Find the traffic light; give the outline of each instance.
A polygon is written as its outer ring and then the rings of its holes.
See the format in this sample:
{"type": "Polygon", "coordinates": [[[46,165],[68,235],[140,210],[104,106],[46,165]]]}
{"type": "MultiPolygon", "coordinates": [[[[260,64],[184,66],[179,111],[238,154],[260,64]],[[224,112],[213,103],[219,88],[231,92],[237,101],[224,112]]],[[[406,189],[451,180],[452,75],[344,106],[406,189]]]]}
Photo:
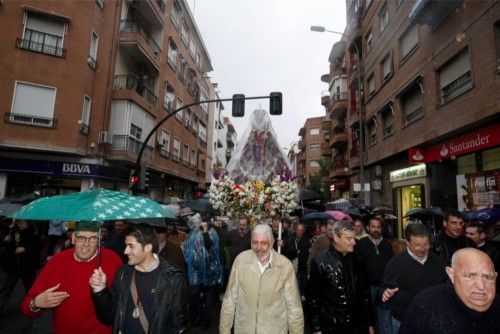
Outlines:
{"type": "Polygon", "coordinates": [[[273,115],[281,115],[282,113],[282,93],[280,92],[271,92],[270,95],[270,114],[273,115]]]}
{"type": "Polygon", "coordinates": [[[232,100],[232,116],[235,117],[242,117],[244,116],[245,102],[245,95],[243,94],[234,94],[232,100]]]}
{"type": "Polygon", "coordinates": [[[137,193],[138,189],[139,181],[139,176],[137,170],[131,170],[129,181],[129,189],[131,190],[133,194],[137,193]]]}
{"type": "Polygon", "coordinates": [[[139,181],[139,187],[138,187],[140,191],[147,191],[147,189],[149,186],[149,172],[147,171],[147,167],[143,165],[140,166],[139,181]]]}

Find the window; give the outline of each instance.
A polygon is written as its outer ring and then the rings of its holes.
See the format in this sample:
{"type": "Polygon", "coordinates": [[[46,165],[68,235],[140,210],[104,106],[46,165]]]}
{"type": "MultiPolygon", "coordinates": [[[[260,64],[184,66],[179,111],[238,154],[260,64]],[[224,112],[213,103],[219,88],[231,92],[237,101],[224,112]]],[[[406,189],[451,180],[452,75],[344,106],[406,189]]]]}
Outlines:
{"type": "Polygon", "coordinates": [[[23,37],[18,45],[20,48],[38,52],[59,57],[65,57],[65,51],[63,48],[63,43],[66,27],[66,23],[55,17],[51,17],[31,12],[26,13],[26,19],[23,33],[23,37]]]}
{"type": "Polygon", "coordinates": [[[186,165],[189,161],[189,153],[190,151],[188,145],[184,145],[183,158],[184,165],[185,163],[186,165]]]}
{"type": "Polygon", "coordinates": [[[377,142],[376,130],[377,126],[375,118],[372,118],[371,123],[370,121],[368,127],[369,136],[368,141],[369,139],[369,146],[372,146],[376,144],[377,142]]]}
{"type": "Polygon", "coordinates": [[[89,127],[88,129],[89,122],[91,109],[91,99],[89,96],[85,95],[84,96],[82,109],[80,128],[80,132],[87,134],[88,134],[89,127]]]}
{"type": "Polygon", "coordinates": [[[53,117],[54,113],[56,94],[56,88],[28,83],[22,82],[16,82],[16,85],[14,93],[12,109],[10,117],[11,122],[34,125],[39,126],[50,127],[54,126],[54,121],[53,117]]]}
{"type": "Polygon", "coordinates": [[[183,122],[185,110],[184,109],[179,111],[175,114],[175,118],[182,123],[183,122]]]}
{"type": "Polygon", "coordinates": [[[310,163],[310,167],[314,168],[318,168],[320,167],[320,163],[319,165],[318,161],[314,160],[311,160],[310,163]]]}
{"type": "Polygon", "coordinates": [[[184,117],[184,126],[189,129],[191,127],[192,117],[192,113],[191,109],[187,108],[189,109],[185,110],[184,117]]]}
{"type": "Polygon", "coordinates": [[[188,46],[189,44],[189,28],[187,23],[185,21],[182,26],[181,35],[182,40],[185,45],[188,46]]]}
{"type": "Polygon", "coordinates": [[[312,135],[319,135],[320,133],[320,129],[318,128],[312,128],[309,130],[309,134],[312,135]]]}
{"type": "Polygon", "coordinates": [[[313,144],[310,144],[309,148],[311,148],[309,149],[313,151],[315,150],[319,150],[320,148],[320,144],[318,143],[312,143],[313,144]]]}
{"type": "Polygon", "coordinates": [[[201,69],[201,56],[198,52],[196,55],[196,66],[199,68],[197,69],[201,69]]]}
{"type": "Polygon", "coordinates": [[[178,51],[176,44],[170,39],[169,41],[168,58],[167,58],[169,66],[173,69],[175,70],[177,66],[177,61],[178,51]]]}
{"type": "Polygon", "coordinates": [[[171,19],[175,26],[177,27],[179,26],[180,16],[181,10],[182,10],[178,0],[174,0],[172,8],[171,19]]]}
{"type": "Polygon", "coordinates": [[[197,163],[197,155],[195,150],[191,150],[190,159],[189,161],[193,168],[194,167],[195,167],[197,163]]]}
{"type": "Polygon", "coordinates": [[[170,139],[170,135],[168,131],[166,130],[162,130],[162,134],[161,138],[162,146],[163,146],[162,148],[168,153],[170,149],[169,150],[170,139]]]}
{"type": "Polygon", "coordinates": [[[189,48],[190,54],[193,59],[195,59],[197,47],[195,42],[193,38],[190,39],[189,48]]]}
{"type": "Polygon", "coordinates": [[[500,20],[496,22],[494,26],[494,38],[496,57],[496,63],[497,67],[496,72],[499,73],[500,73],[500,20]]]}
{"type": "Polygon", "coordinates": [[[386,138],[393,135],[394,133],[394,115],[392,110],[392,106],[382,112],[384,131],[384,138],[386,138]]]}
{"type": "Polygon", "coordinates": [[[130,126],[130,136],[140,141],[141,141],[142,135],[142,130],[140,127],[136,125],[131,123],[130,126]]]}
{"type": "Polygon", "coordinates": [[[181,146],[179,139],[175,138],[174,137],[173,148],[173,160],[177,162],[179,162],[180,156],[180,144],[181,146]]]}
{"type": "Polygon", "coordinates": [[[372,48],[373,44],[373,34],[371,29],[370,29],[366,36],[365,41],[366,39],[366,47],[368,53],[372,48]]]}
{"type": "Polygon", "coordinates": [[[392,64],[390,55],[389,54],[385,56],[380,65],[381,67],[382,75],[381,75],[384,81],[388,80],[390,77],[392,73],[392,64]]]}
{"type": "Polygon", "coordinates": [[[400,46],[401,58],[401,60],[403,60],[417,47],[419,42],[418,29],[418,25],[414,24],[403,34],[399,42],[400,46]]]}
{"type": "Polygon", "coordinates": [[[96,2],[101,9],[103,9],[104,5],[104,0],[96,0],[96,2]]]}
{"type": "Polygon", "coordinates": [[[96,65],[97,54],[98,42],[98,36],[96,32],[94,31],[92,31],[91,41],[89,53],[88,63],[91,68],[95,69],[96,65]]]}
{"type": "Polygon", "coordinates": [[[372,74],[368,77],[367,82],[368,86],[368,90],[369,96],[370,96],[374,95],[375,91],[375,86],[374,75],[372,74]]]}
{"type": "MultiPolygon", "coordinates": [[[[177,95],[176,97],[175,110],[182,108],[183,104],[183,102],[177,95]]],[[[181,115],[181,120],[182,118],[182,112],[178,112],[176,115],[177,118],[177,114],[181,115]]]]}
{"type": "MultiPolygon", "coordinates": [[[[199,99],[200,97],[200,102],[207,101],[208,99],[208,97],[204,90],[200,89],[200,94],[199,99]]],[[[206,115],[208,115],[208,103],[203,103],[199,105],[203,110],[206,115]]]]}
{"type": "Polygon", "coordinates": [[[179,61],[179,66],[177,74],[178,77],[184,84],[185,80],[185,76],[187,64],[185,60],[182,56],[179,56],[180,60],[179,61]]]}
{"type": "Polygon", "coordinates": [[[204,124],[200,123],[199,122],[199,127],[198,136],[199,138],[202,142],[206,143],[206,126],[204,124]]]}
{"type": "Polygon", "coordinates": [[[167,112],[171,113],[174,109],[175,105],[174,104],[175,98],[174,89],[168,84],[167,84],[165,89],[164,104],[164,108],[167,112]]]}
{"type": "Polygon", "coordinates": [[[389,16],[388,12],[387,3],[385,3],[379,13],[380,31],[383,32],[387,26],[389,21],[389,16]]]}
{"type": "Polygon", "coordinates": [[[460,95],[471,88],[472,88],[472,79],[471,75],[469,54],[468,49],[466,49],[438,70],[441,93],[441,103],[445,103],[460,95]]]}
{"type": "Polygon", "coordinates": [[[422,97],[421,90],[418,84],[416,84],[405,94],[401,96],[401,105],[402,105],[405,124],[406,125],[410,124],[419,119],[423,117],[424,113],[423,108],[423,102],[422,97]]]}

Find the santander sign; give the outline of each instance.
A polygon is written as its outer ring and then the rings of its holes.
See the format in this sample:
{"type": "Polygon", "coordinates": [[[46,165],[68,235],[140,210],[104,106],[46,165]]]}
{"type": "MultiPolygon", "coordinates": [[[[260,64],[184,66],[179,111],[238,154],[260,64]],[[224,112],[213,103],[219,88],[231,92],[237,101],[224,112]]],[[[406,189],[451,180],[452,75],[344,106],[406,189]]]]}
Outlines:
{"type": "Polygon", "coordinates": [[[500,122],[457,137],[439,144],[428,147],[415,147],[408,150],[409,163],[426,163],[438,160],[459,156],[490,147],[500,145],[500,122]]]}

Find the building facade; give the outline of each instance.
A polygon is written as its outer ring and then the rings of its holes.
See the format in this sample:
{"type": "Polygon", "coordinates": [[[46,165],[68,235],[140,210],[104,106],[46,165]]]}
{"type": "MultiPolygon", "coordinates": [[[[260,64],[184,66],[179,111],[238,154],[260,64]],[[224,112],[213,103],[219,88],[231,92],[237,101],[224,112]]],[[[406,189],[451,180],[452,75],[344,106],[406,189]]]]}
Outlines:
{"type": "Polygon", "coordinates": [[[98,0],[92,1],[12,1],[0,3],[0,19],[4,28],[0,37],[2,62],[0,80],[0,112],[5,116],[0,126],[0,197],[16,193],[37,191],[46,195],[77,191],[91,187],[103,187],[126,191],[131,171],[135,168],[141,148],[145,143],[140,163],[148,167],[148,196],[160,200],[170,196],[189,198],[197,191],[204,191],[207,187],[207,132],[212,128],[208,122],[209,104],[193,105],[173,115],[174,111],[184,106],[208,99],[212,84],[205,74],[212,70],[209,56],[187,3],[183,0],[147,0],[141,1],[98,0]],[[157,124],[170,115],[166,121],[156,128],[157,124]],[[151,137],[147,135],[155,128],[151,137]]]}
{"type": "MultiPolygon", "coordinates": [[[[347,26],[340,42],[335,44],[330,55],[330,70],[326,80],[330,85],[331,97],[339,91],[346,96],[347,159],[349,160],[350,196],[357,196],[353,184],[359,181],[360,162],[364,166],[365,183],[369,183],[368,205],[390,204],[402,223],[405,212],[414,207],[454,207],[464,211],[500,205],[500,106],[500,4],[496,1],[430,1],[426,0],[408,1],[391,1],[349,0],[347,4],[347,26]],[[364,160],[359,161],[360,149],[359,134],[360,124],[364,134],[364,160]],[[362,91],[359,95],[358,76],[362,82],[362,91]],[[347,85],[341,84],[346,73],[347,85]]],[[[325,103],[328,112],[332,113],[337,100],[330,97],[325,103]]],[[[342,115],[333,114],[340,119],[342,115]]]]}

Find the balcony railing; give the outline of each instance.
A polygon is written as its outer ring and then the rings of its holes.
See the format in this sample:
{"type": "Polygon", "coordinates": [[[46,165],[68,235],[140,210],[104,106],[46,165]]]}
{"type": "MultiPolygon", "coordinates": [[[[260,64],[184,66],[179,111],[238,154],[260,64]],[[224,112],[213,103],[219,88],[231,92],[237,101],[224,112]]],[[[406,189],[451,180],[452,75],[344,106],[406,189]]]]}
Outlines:
{"type": "Polygon", "coordinates": [[[10,113],[5,113],[4,122],[7,123],[15,123],[19,124],[35,126],[39,127],[56,128],[57,123],[57,119],[51,118],[41,117],[37,115],[30,115],[10,113]]]}
{"type": "Polygon", "coordinates": [[[347,92],[338,92],[340,93],[336,93],[332,94],[332,99],[335,101],[343,101],[347,100],[347,92]]]}
{"type": "Polygon", "coordinates": [[[168,159],[170,156],[169,150],[164,147],[161,147],[160,150],[160,156],[164,157],[168,159]]]}
{"type": "Polygon", "coordinates": [[[66,57],[66,49],[61,48],[62,42],[62,37],[38,31],[30,29],[25,29],[24,38],[17,38],[16,42],[18,48],[24,49],[41,53],[53,56],[64,58],[66,57]]]}
{"type": "MultiPolygon", "coordinates": [[[[113,137],[112,150],[123,150],[132,152],[139,153],[143,142],[131,136],[127,135],[118,135],[114,134],[113,137]]],[[[147,145],[143,153],[146,156],[150,156],[153,151],[153,147],[147,145]]]]}
{"type": "Polygon", "coordinates": [[[149,87],[145,84],[143,80],[133,75],[118,75],[114,77],[114,84],[113,88],[116,90],[135,90],[138,94],[142,96],[151,103],[155,103],[157,101],[157,97],[154,93],[153,89],[149,87]]]}
{"type": "Polygon", "coordinates": [[[137,33],[143,37],[146,41],[155,54],[159,55],[161,53],[161,49],[160,47],[146,30],[139,22],[132,20],[121,20],[120,25],[120,31],[122,32],[126,32],[137,33]]]}

